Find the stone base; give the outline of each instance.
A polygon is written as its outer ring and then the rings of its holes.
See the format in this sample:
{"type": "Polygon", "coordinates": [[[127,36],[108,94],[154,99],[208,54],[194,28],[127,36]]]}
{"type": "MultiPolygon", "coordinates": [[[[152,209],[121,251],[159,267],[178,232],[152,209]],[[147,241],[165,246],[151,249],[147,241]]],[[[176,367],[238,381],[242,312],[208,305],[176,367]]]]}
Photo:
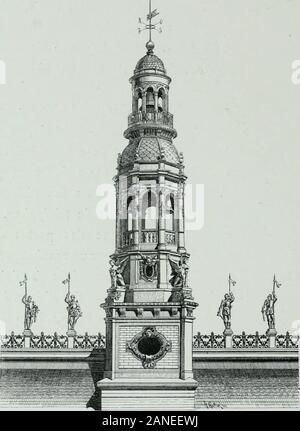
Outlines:
{"type": "Polygon", "coordinates": [[[101,391],[101,410],[106,411],[114,411],[139,410],[143,411],[156,410],[191,410],[195,408],[195,393],[198,383],[192,379],[187,380],[173,379],[172,380],[154,379],[149,380],[119,379],[113,380],[105,379],[98,382],[97,386],[101,391]]]}
{"type": "Polygon", "coordinates": [[[23,334],[25,337],[29,337],[33,336],[33,332],[29,329],[25,329],[23,332],[23,334]]]}
{"type": "Polygon", "coordinates": [[[68,330],[66,334],[67,334],[68,337],[75,337],[77,334],[78,333],[74,330],[70,330],[72,329],[68,330]]]}

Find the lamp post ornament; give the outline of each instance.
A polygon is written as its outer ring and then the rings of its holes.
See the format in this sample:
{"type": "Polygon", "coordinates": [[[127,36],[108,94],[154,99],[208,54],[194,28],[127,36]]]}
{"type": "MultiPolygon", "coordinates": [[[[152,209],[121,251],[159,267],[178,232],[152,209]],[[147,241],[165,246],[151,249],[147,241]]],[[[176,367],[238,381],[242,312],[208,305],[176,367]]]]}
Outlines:
{"type": "Polygon", "coordinates": [[[271,331],[275,331],[275,304],[277,301],[277,297],[275,292],[276,288],[280,288],[282,284],[278,282],[276,278],[276,275],[274,275],[273,282],[273,286],[272,293],[268,295],[263,305],[261,312],[262,312],[263,320],[267,320],[268,326],[268,330],[271,331]]]}
{"type": "Polygon", "coordinates": [[[66,279],[62,282],[63,284],[68,286],[68,289],[67,294],[65,298],[65,302],[67,303],[67,308],[68,318],[67,322],[68,324],[68,328],[67,335],[70,336],[74,336],[76,335],[75,326],[80,317],[82,317],[81,307],[80,307],[79,303],[76,299],[75,295],[71,294],[71,277],[69,272],[67,279],[66,279]]]}
{"type": "Polygon", "coordinates": [[[229,286],[228,294],[227,292],[224,296],[224,299],[222,300],[218,310],[217,316],[221,317],[223,321],[225,328],[225,332],[228,331],[232,332],[231,331],[231,313],[232,305],[235,299],[235,298],[232,292],[232,287],[236,286],[236,281],[235,281],[231,278],[231,274],[229,274],[228,282],[229,286]]]}
{"type": "Polygon", "coordinates": [[[39,310],[38,306],[35,303],[30,295],[28,297],[28,279],[26,274],[25,273],[24,280],[20,282],[19,283],[22,288],[24,285],[25,292],[21,302],[25,305],[24,316],[24,332],[23,332],[25,336],[31,336],[32,334],[31,328],[33,323],[37,322],[36,321],[39,310]]]}

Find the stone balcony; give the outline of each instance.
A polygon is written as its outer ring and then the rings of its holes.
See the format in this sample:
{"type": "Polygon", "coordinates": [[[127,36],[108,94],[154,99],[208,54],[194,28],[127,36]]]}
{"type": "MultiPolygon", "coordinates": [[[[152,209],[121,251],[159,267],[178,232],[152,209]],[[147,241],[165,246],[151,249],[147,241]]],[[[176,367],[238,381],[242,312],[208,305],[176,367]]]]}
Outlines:
{"type": "Polygon", "coordinates": [[[141,123],[148,123],[162,125],[172,128],[173,128],[173,115],[169,113],[161,112],[155,112],[157,113],[149,112],[139,112],[129,115],[128,120],[128,126],[130,127],[134,125],[137,125],[141,123]]]}

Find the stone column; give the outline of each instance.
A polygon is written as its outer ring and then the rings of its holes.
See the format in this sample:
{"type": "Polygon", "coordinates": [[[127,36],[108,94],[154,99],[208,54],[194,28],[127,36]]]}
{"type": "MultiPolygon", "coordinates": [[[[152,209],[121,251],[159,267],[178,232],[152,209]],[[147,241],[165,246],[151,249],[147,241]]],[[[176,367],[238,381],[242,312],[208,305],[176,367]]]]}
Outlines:
{"type": "Polygon", "coordinates": [[[142,111],[145,112],[146,112],[146,91],[143,91],[142,96],[142,111]]]}
{"type": "Polygon", "coordinates": [[[178,184],[178,200],[177,198],[178,206],[178,253],[182,253],[186,252],[185,243],[185,230],[184,209],[184,183],[182,182],[178,184]]]}
{"type": "Polygon", "coordinates": [[[188,379],[193,379],[193,321],[194,319],[193,314],[193,310],[195,306],[190,307],[186,307],[185,304],[182,306],[181,329],[181,347],[180,351],[181,351],[180,365],[181,363],[180,378],[185,380],[188,379]]]}
{"type": "Polygon", "coordinates": [[[165,177],[162,175],[159,176],[158,185],[158,201],[159,199],[158,206],[159,215],[158,218],[158,249],[162,250],[166,249],[165,236],[166,223],[165,216],[165,177]]]}
{"type": "Polygon", "coordinates": [[[133,214],[132,227],[133,233],[132,231],[133,237],[133,248],[138,251],[140,242],[139,239],[139,218],[140,220],[139,213],[139,198],[140,194],[139,185],[139,178],[137,177],[133,177],[132,181],[133,181],[132,187],[133,187],[132,193],[134,194],[133,199],[133,214]]]}
{"type": "Polygon", "coordinates": [[[158,92],[156,91],[154,92],[155,108],[155,113],[158,113],[158,92]]]}

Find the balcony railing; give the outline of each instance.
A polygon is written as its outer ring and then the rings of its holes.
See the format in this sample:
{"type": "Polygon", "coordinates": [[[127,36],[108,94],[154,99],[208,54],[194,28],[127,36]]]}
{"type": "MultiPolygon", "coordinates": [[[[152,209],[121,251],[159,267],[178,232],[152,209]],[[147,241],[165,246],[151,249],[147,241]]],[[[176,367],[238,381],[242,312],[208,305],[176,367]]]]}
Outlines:
{"type": "Polygon", "coordinates": [[[232,347],[235,348],[265,348],[269,347],[269,337],[265,334],[259,335],[258,331],[253,335],[246,335],[244,331],[241,335],[233,335],[232,340],[232,347]]]}
{"type": "Polygon", "coordinates": [[[125,232],[123,233],[122,242],[122,247],[127,247],[132,245],[133,243],[133,232],[129,231],[130,232],[125,232]]]}
{"type": "Polygon", "coordinates": [[[158,235],[157,231],[145,230],[143,231],[142,232],[142,243],[148,243],[153,244],[158,242],[158,235]]]}
{"type": "Polygon", "coordinates": [[[216,335],[213,332],[209,335],[203,335],[199,333],[193,337],[193,349],[195,350],[199,350],[203,348],[225,348],[225,339],[224,335],[216,335]]]}
{"type": "Polygon", "coordinates": [[[173,128],[173,115],[168,113],[162,112],[155,113],[149,112],[139,112],[129,115],[128,119],[128,123],[129,127],[135,124],[140,123],[154,123],[165,125],[169,127],[173,128]]]}
{"type": "Polygon", "coordinates": [[[176,240],[175,233],[173,232],[166,232],[165,236],[165,240],[167,245],[174,245],[176,244],[176,240]]]}

